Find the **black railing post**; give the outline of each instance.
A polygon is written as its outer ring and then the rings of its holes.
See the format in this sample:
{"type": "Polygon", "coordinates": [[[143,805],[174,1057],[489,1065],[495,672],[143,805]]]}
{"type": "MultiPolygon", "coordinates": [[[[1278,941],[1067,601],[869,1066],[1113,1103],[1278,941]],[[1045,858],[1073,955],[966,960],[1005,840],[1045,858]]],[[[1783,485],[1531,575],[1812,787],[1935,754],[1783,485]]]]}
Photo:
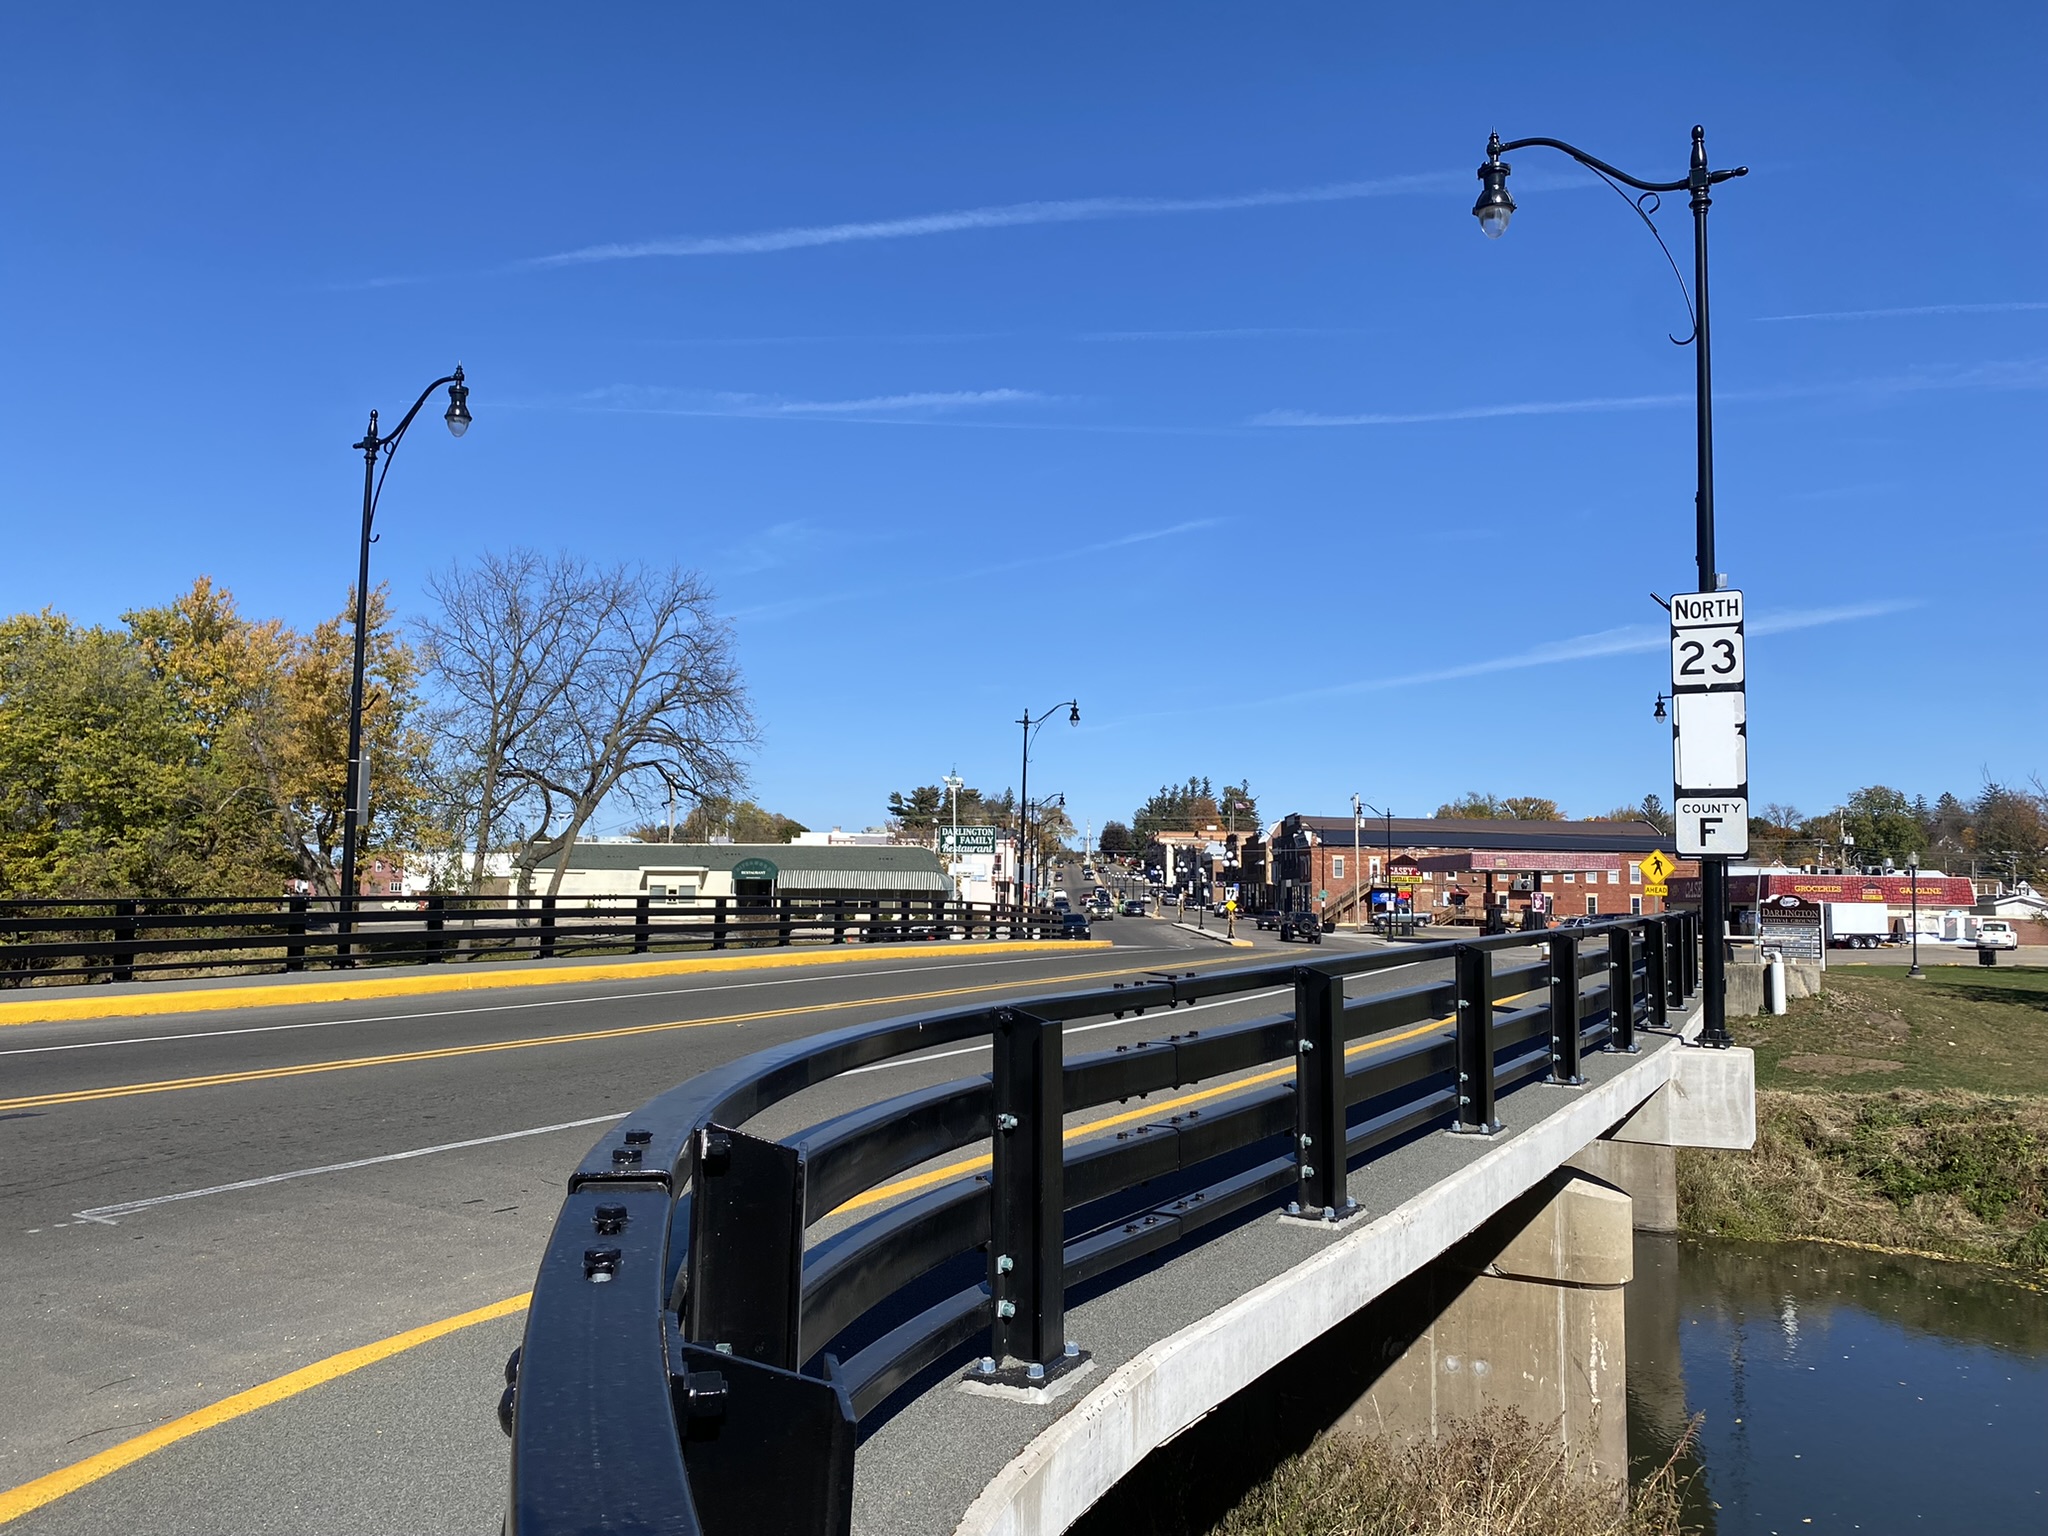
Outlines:
{"type": "MultiPolygon", "coordinates": [[[[797,1370],[805,1357],[800,1342],[805,1168],[797,1150],[712,1124],[695,1131],[690,1148],[692,1191],[688,1282],[683,1311],[684,1336],[692,1342],[789,1371],[797,1370]]],[[[628,1149],[646,1132],[626,1130],[628,1149]]]]}
{"type": "Polygon", "coordinates": [[[1636,1052],[1639,1048],[1635,1041],[1635,988],[1634,951],[1635,931],[1628,926],[1611,932],[1608,939],[1608,1004],[1609,1034],[1603,1050],[1614,1052],[1636,1052]]]}
{"type": "Polygon", "coordinates": [[[1491,1136],[1502,1128],[1495,1116],[1495,1084],[1491,994],[1492,972],[1491,951],[1463,944],[1455,949],[1458,1124],[1455,1130],[1491,1136]]]}
{"type": "Polygon", "coordinates": [[[284,971],[288,973],[304,971],[305,966],[308,898],[300,893],[288,896],[284,971]]]}
{"type": "Polygon", "coordinates": [[[1548,942],[1550,972],[1549,1003],[1551,1083],[1576,1086],[1585,1082],[1581,1069],[1581,1005],[1578,938],[1568,931],[1554,932],[1548,942]]]}
{"type": "Polygon", "coordinates": [[[1065,1353],[1063,1278],[1064,1214],[1062,1110],[1063,1070],[1061,1026],[1015,1009],[1002,1009],[995,1014],[993,1071],[992,1216],[988,1281],[995,1301],[992,1353],[1000,1363],[1018,1362],[1042,1372],[1065,1353]]]}
{"type": "Polygon", "coordinates": [[[832,942],[836,945],[843,945],[846,941],[847,919],[847,900],[843,897],[835,897],[832,903],[832,942]]]}
{"type": "Polygon", "coordinates": [[[1686,992],[1686,976],[1687,968],[1683,946],[1684,917],[1682,913],[1675,919],[1667,921],[1666,937],[1668,945],[1666,971],[1667,1007],[1682,1009],[1686,992]]]}
{"type": "Polygon", "coordinates": [[[424,948],[429,952],[425,957],[428,963],[444,962],[448,956],[445,938],[445,897],[438,893],[429,893],[425,899],[425,927],[428,938],[424,948]]]}
{"type": "Polygon", "coordinates": [[[1296,1085],[1295,1110],[1297,1197],[1289,1212],[1334,1220],[1356,1208],[1348,1192],[1348,1163],[1346,1141],[1345,1043],[1342,1022],[1343,988],[1341,978],[1305,966],[1295,972],[1296,1085]]]}
{"type": "Polygon", "coordinates": [[[714,909],[712,947],[715,951],[727,948],[727,897],[721,896],[714,898],[714,909]]]}
{"type": "Polygon", "coordinates": [[[636,897],[635,905],[633,954],[646,953],[650,947],[651,937],[651,896],[642,894],[636,897]]]}
{"type": "Polygon", "coordinates": [[[1649,920],[1644,932],[1644,942],[1646,1021],[1650,1027],[1661,1029],[1668,1025],[1668,986],[1666,978],[1666,966],[1669,950],[1666,918],[1658,916],[1649,920]]]}
{"type": "Polygon", "coordinates": [[[545,959],[552,958],[555,953],[556,923],[556,896],[544,894],[540,899],[540,909],[537,958],[545,959]]]}
{"type": "Polygon", "coordinates": [[[137,935],[136,913],[138,904],[132,900],[119,900],[114,903],[115,921],[113,925],[115,944],[111,979],[116,982],[125,982],[134,980],[135,943],[137,935]]]}
{"type": "Polygon", "coordinates": [[[793,941],[793,923],[791,897],[781,895],[778,899],[779,914],[778,947],[789,947],[793,941]]]}
{"type": "Polygon", "coordinates": [[[1681,941],[1685,958],[1684,975],[1684,991],[1688,997],[1698,992],[1701,957],[1699,945],[1699,922],[1697,913],[1687,912],[1682,919],[1681,941]]]}

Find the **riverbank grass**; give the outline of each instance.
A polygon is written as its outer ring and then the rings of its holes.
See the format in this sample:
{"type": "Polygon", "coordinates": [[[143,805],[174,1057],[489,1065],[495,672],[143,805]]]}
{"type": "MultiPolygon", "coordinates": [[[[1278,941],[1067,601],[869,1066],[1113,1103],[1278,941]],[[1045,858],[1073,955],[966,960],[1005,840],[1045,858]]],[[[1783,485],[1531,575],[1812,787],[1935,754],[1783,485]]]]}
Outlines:
{"type": "Polygon", "coordinates": [[[1876,1245],[2048,1273],[2048,969],[2000,969],[1927,976],[1830,973],[1822,994],[1795,1002],[1786,1016],[1743,1023],[1737,1037],[1757,1051],[1758,1141],[1750,1154],[1682,1150],[1679,1161],[1681,1223],[1692,1232],[1761,1241],[1813,1238],[1876,1245]]]}
{"type": "Polygon", "coordinates": [[[1556,1426],[1539,1426],[1509,1409],[1447,1424],[1435,1440],[1399,1449],[1377,1440],[1332,1433],[1282,1465],[1271,1479],[1254,1489],[1217,1525],[1210,1536],[1679,1536],[1685,1479],[1677,1470],[1677,1455],[1624,1501],[1617,1487],[1591,1481],[1569,1459],[1556,1426]]]}

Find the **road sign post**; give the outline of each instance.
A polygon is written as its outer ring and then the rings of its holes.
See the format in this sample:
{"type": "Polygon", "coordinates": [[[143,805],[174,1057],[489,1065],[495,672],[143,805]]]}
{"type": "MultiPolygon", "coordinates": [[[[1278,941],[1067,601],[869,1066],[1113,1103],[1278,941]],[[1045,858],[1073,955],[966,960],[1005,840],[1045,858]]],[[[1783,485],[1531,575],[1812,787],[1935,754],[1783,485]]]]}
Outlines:
{"type": "Polygon", "coordinates": [[[1746,650],[1742,592],[1723,590],[1677,594],[1670,599],[1674,820],[1678,852],[1702,860],[1702,915],[1706,989],[1703,1044],[1722,1048],[1732,1043],[1725,1022],[1726,858],[1747,855],[1749,790],[1747,757],[1746,650]]]}

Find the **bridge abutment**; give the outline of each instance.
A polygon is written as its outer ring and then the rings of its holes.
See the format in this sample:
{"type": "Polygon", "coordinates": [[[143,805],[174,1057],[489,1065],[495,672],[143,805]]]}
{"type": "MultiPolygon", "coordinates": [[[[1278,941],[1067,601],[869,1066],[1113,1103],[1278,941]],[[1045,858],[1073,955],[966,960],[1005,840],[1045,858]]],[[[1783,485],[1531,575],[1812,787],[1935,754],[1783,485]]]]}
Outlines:
{"type": "Polygon", "coordinates": [[[1574,1464],[1599,1480],[1623,1484],[1627,1474],[1625,1287],[1633,1272],[1633,1202],[1621,1188],[1570,1169],[1561,1169],[1432,1264],[1400,1300],[1400,1313],[1381,1317],[1389,1363],[1340,1421],[1343,1429],[1405,1443],[1434,1437],[1449,1421],[1509,1407],[1537,1424],[1555,1423],[1574,1464]]]}
{"type": "Polygon", "coordinates": [[[1641,1232],[1674,1233],[1679,1229],[1676,1159],[1675,1146],[1602,1139],[1591,1143],[1568,1161],[1567,1167],[1609,1184],[1630,1196],[1634,1229],[1641,1232]]]}

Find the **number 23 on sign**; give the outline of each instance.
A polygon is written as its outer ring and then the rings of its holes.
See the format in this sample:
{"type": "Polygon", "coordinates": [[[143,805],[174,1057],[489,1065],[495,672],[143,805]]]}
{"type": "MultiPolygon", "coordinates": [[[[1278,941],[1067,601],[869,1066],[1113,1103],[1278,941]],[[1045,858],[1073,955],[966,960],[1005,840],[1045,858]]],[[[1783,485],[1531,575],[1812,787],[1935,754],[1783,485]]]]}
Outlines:
{"type": "Polygon", "coordinates": [[[1744,636],[1737,626],[1717,626],[1680,631],[1672,637],[1672,680],[1677,687],[1738,686],[1744,683],[1744,636]]]}

